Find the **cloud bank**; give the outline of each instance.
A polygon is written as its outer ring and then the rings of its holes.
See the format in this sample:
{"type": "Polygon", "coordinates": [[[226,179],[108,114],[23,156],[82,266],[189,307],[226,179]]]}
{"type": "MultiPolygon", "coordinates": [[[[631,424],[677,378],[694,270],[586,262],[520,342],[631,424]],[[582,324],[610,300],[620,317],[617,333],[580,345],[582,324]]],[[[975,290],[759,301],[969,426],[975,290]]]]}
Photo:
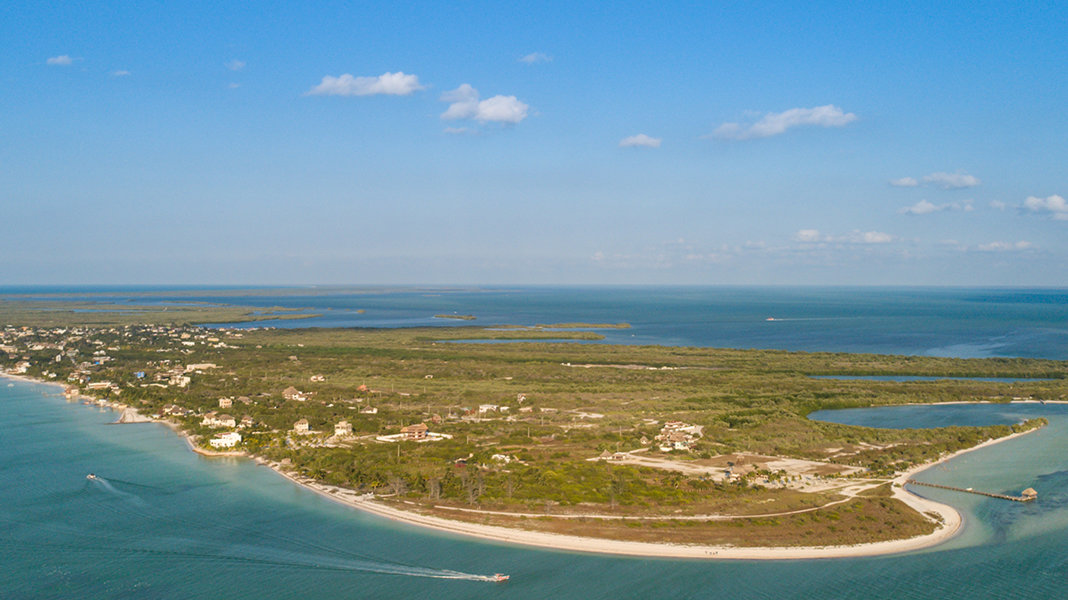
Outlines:
{"type": "Polygon", "coordinates": [[[420,84],[416,75],[399,72],[393,73],[388,72],[376,77],[355,77],[350,74],[344,74],[338,77],[324,76],[320,84],[308,91],[304,95],[357,96],[384,95],[408,95],[416,91],[422,90],[426,87],[420,84]]]}
{"type": "Polygon", "coordinates": [[[794,108],[778,113],[768,113],[756,122],[749,124],[730,122],[722,124],[713,132],[712,137],[730,140],[746,140],[770,137],[782,134],[793,128],[804,126],[833,127],[843,127],[859,118],[853,113],[845,113],[836,105],[825,105],[811,108],[794,108]]]}
{"type": "Polygon", "coordinates": [[[481,122],[518,123],[525,119],[528,115],[529,106],[519,100],[514,96],[497,95],[481,101],[479,92],[470,85],[465,83],[453,90],[446,92],[440,97],[441,101],[450,103],[445,112],[440,115],[443,120],[457,120],[466,119],[481,122]]]}

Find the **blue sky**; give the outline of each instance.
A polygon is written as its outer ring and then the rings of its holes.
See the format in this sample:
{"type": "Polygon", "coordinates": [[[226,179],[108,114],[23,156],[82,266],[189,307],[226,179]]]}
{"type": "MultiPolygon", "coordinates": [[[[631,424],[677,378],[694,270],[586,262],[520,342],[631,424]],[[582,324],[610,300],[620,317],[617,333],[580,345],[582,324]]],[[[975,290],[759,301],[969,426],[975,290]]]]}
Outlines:
{"type": "Polygon", "coordinates": [[[7,284],[65,283],[194,284],[555,283],[1068,285],[1068,110],[1064,3],[588,3],[575,2],[410,4],[298,3],[4,3],[0,10],[0,281],[7,284]]]}

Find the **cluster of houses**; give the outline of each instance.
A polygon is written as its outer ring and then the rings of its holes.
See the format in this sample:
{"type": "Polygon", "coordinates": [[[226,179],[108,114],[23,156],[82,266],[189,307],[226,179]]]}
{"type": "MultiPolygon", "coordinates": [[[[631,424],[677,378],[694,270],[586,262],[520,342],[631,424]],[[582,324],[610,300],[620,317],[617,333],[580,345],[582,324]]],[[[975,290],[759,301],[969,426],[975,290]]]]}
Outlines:
{"type": "Polygon", "coordinates": [[[702,426],[685,423],[681,421],[670,421],[663,424],[660,432],[655,438],[660,450],[664,452],[668,452],[672,450],[691,450],[696,443],[697,439],[701,437],[703,428],[702,426]]]}
{"type": "MultiPolygon", "coordinates": [[[[192,328],[157,326],[125,326],[109,328],[55,328],[5,327],[0,330],[0,355],[6,355],[17,374],[36,370],[35,364],[71,362],[66,392],[68,398],[76,398],[84,391],[118,395],[127,387],[187,388],[195,376],[219,368],[215,363],[188,363],[170,358],[146,361],[131,377],[119,377],[120,384],[108,379],[115,374],[101,377],[100,371],[111,366],[112,352],[118,352],[125,339],[164,343],[155,352],[190,355],[194,346],[229,347],[218,336],[232,335],[240,337],[238,333],[224,332],[218,333],[192,328]],[[40,360],[40,352],[50,352],[47,361],[40,360]],[[20,356],[31,351],[38,354],[20,356]]],[[[249,397],[219,398],[218,409],[207,412],[168,403],[150,416],[159,419],[170,417],[199,418],[202,426],[223,430],[207,441],[212,448],[227,449],[238,447],[242,439],[242,430],[257,425],[251,416],[237,417],[232,413],[237,403],[251,404],[249,397]]],[[[425,442],[452,438],[447,434],[431,431],[431,427],[443,420],[438,414],[425,421],[401,427],[397,433],[376,437],[381,442],[413,441],[425,442]]],[[[496,404],[482,404],[466,413],[474,417],[507,414],[510,407],[496,404]]],[[[289,386],[281,394],[286,401],[307,402],[314,394],[289,386]]],[[[344,438],[353,436],[353,424],[344,419],[333,426],[334,438],[344,438]]],[[[300,419],[293,424],[293,434],[315,434],[307,419],[300,419]]],[[[375,416],[380,409],[361,403],[358,414],[375,416]]],[[[311,382],[324,382],[326,377],[318,374],[310,377],[311,382]]],[[[357,391],[375,393],[364,384],[357,391]]],[[[517,399],[521,405],[525,399],[521,393],[517,399]]]]}

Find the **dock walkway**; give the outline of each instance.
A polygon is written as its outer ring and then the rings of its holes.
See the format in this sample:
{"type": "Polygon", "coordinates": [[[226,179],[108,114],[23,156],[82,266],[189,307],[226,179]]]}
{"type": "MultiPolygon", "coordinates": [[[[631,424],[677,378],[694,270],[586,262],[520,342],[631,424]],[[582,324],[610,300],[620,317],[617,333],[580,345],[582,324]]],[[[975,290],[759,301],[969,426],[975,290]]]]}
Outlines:
{"type": "Polygon", "coordinates": [[[976,490],[969,488],[962,488],[932,483],[923,482],[912,479],[908,479],[905,484],[911,484],[948,490],[974,494],[995,498],[1019,502],[1029,502],[1037,499],[1037,494],[1033,495],[1027,494],[1019,496],[1014,496],[995,493],[976,490]]]}

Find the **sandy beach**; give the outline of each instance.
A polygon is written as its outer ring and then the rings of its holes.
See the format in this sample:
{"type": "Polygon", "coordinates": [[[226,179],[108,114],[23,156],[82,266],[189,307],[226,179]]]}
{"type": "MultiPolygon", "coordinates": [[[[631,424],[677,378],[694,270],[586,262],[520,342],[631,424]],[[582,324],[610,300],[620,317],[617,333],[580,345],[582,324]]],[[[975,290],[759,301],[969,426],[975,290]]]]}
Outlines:
{"type": "MultiPolygon", "coordinates": [[[[648,557],[720,559],[727,560],[784,560],[857,557],[896,554],[932,547],[950,539],[959,532],[963,523],[962,515],[953,507],[918,496],[905,489],[905,482],[919,473],[961,455],[1028,434],[1036,429],[990,440],[905,471],[893,479],[892,495],[923,515],[937,515],[938,528],[930,534],[906,539],[851,545],[825,546],[748,547],[655,543],[604,539],[531,531],[452,520],[398,509],[351,490],[319,483],[285,470],[283,466],[257,457],[249,457],[296,484],[341,504],[399,522],[492,541],[565,551],[648,557]]],[[[198,448],[185,432],[169,421],[145,419],[163,425],[185,438],[191,451],[206,456],[249,456],[241,451],[217,452],[198,448]]],[[[1,377],[32,383],[64,386],[58,382],[42,381],[18,375],[0,373],[1,377]]],[[[106,403],[111,409],[124,410],[130,408],[118,403],[106,403]]]]}
{"type": "Polygon", "coordinates": [[[964,454],[1031,433],[1036,429],[990,440],[905,471],[893,479],[893,496],[922,514],[935,514],[940,523],[935,531],[927,535],[898,540],[851,545],[827,546],[755,547],[713,546],[639,542],[592,538],[523,530],[457,521],[397,509],[347,489],[322,484],[285,471],[277,464],[259,460],[260,464],[271,468],[291,481],[338,503],[400,522],[488,540],[566,551],[649,557],[751,560],[782,560],[861,557],[902,553],[931,547],[949,540],[959,532],[963,523],[962,515],[955,508],[915,495],[904,488],[905,482],[919,473],[964,454]]]}

